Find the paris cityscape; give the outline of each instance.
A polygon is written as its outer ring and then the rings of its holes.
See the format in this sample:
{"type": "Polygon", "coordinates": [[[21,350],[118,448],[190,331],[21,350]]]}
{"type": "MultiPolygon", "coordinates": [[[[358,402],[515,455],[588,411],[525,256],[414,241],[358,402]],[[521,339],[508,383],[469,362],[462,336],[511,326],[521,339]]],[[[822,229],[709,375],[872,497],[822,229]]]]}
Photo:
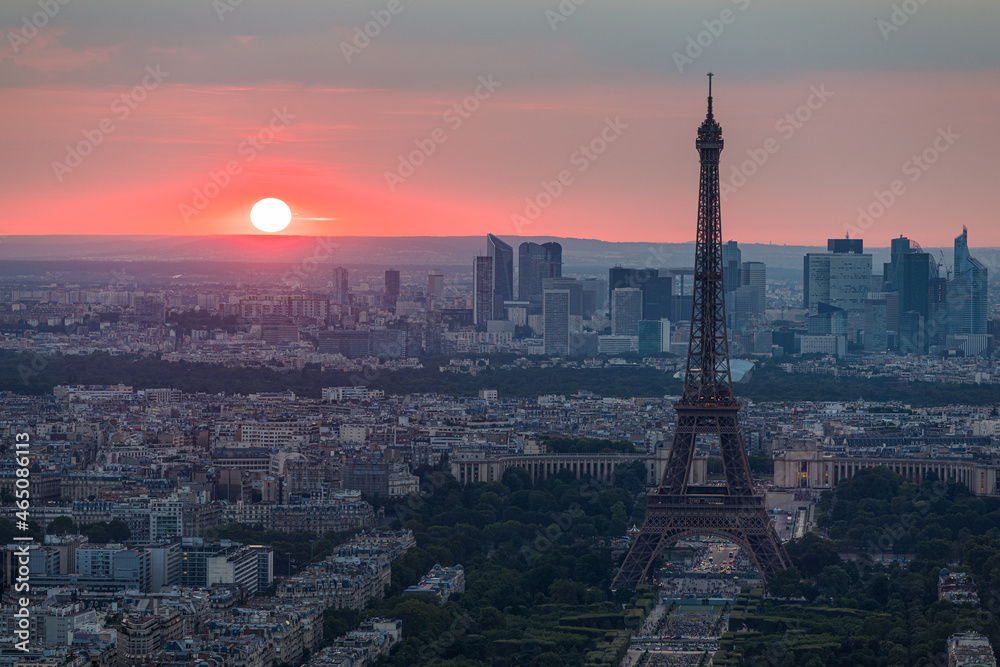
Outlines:
{"type": "Polygon", "coordinates": [[[712,667],[997,666],[1000,631],[1000,240],[994,203],[999,9],[960,0],[964,14],[920,0],[818,8],[784,0],[661,3],[527,0],[506,4],[237,0],[79,3],[68,0],[11,0],[0,11],[0,80],[6,100],[0,256],[0,667],[712,667]]]}

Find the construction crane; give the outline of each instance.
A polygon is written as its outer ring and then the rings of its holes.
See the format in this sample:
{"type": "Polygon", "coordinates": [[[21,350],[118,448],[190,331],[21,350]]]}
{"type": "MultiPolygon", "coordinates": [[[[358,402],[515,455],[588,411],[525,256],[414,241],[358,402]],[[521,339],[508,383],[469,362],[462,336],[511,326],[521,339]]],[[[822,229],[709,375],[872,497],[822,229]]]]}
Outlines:
{"type": "Polygon", "coordinates": [[[945,263],[945,256],[943,250],[939,250],[940,260],[937,264],[939,270],[944,267],[946,274],[946,279],[950,280],[952,272],[952,267],[945,263]]]}

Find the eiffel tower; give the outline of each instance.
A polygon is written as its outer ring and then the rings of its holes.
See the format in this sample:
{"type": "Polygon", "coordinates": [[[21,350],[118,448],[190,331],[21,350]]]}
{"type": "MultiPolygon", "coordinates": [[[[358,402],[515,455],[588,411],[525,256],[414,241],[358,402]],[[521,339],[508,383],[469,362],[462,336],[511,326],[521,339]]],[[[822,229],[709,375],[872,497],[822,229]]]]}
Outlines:
{"type": "Polygon", "coordinates": [[[739,402],[735,399],[732,387],[726,330],[719,189],[719,158],[723,147],[722,128],[712,114],[711,76],[710,72],[707,116],[699,128],[696,143],[701,165],[691,331],[682,398],[674,403],[678,419],[671,450],[658,489],[648,496],[646,520],[613,582],[612,589],[634,586],[647,580],[656,555],[678,540],[699,534],[724,538],[746,549],[766,582],[777,572],[791,564],[765,510],[763,494],[754,487],[738,423],[739,402]],[[725,476],[725,486],[698,486],[688,483],[698,434],[717,435],[725,476]]]}

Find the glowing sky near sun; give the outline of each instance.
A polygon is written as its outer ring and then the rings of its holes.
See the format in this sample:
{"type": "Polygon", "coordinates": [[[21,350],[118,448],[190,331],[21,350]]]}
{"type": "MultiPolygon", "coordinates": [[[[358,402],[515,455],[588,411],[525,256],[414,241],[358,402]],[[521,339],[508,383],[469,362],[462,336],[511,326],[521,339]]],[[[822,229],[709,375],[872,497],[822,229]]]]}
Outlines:
{"type": "Polygon", "coordinates": [[[284,233],[374,235],[549,235],[637,241],[689,241],[693,236],[698,178],[695,132],[705,113],[706,71],[715,70],[715,112],[724,129],[722,172],[724,236],[743,241],[817,245],[850,229],[875,247],[902,233],[927,246],[947,246],[966,224],[973,246],[1000,245],[995,199],[1000,149],[1000,44],[995,38],[1000,5],[978,2],[927,3],[894,26],[892,2],[803,3],[799,0],[585,2],[566,15],[556,0],[351,2],[243,0],[240,4],[195,1],[68,3],[32,33],[37,1],[5,0],[0,15],[0,79],[4,119],[0,127],[0,234],[222,234],[251,232],[249,208],[265,196],[287,201],[294,217],[284,233]]]}

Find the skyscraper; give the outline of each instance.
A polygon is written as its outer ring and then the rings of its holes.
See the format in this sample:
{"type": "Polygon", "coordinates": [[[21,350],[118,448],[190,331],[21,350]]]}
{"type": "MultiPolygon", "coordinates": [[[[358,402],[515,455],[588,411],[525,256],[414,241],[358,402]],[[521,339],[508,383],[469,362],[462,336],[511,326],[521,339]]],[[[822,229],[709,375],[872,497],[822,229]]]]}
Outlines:
{"type": "Polygon", "coordinates": [[[753,295],[754,313],[759,316],[763,316],[766,305],[766,265],[762,262],[747,262],[741,264],[741,287],[748,287],[753,295]]]}
{"type": "Polygon", "coordinates": [[[954,241],[954,278],[947,283],[947,334],[987,334],[987,268],[978,260],[969,255],[967,237],[967,229],[963,226],[963,232],[954,241]]]}
{"type": "Polygon", "coordinates": [[[925,326],[925,318],[920,312],[913,310],[900,312],[898,330],[900,351],[907,354],[920,354],[926,350],[925,326]]]}
{"type": "Polygon", "coordinates": [[[531,242],[523,242],[519,247],[518,282],[518,300],[531,302],[533,298],[537,301],[542,291],[542,277],[545,252],[541,245],[531,242]]]}
{"type": "Polygon", "coordinates": [[[922,250],[920,246],[906,237],[901,236],[891,241],[891,261],[884,264],[884,291],[898,292],[898,317],[894,320],[890,312],[888,323],[888,329],[899,333],[902,345],[904,315],[909,312],[916,312],[920,317],[907,316],[905,328],[910,332],[906,343],[913,352],[914,340],[926,345],[925,325],[930,318],[930,299],[932,279],[938,276],[937,265],[930,255],[922,250]]]}
{"type": "Polygon", "coordinates": [[[513,254],[513,248],[508,244],[492,234],[487,234],[487,255],[493,258],[494,274],[494,290],[498,295],[501,310],[499,314],[494,313],[494,319],[501,319],[502,313],[503,301],[514,301],[513,254]]]}
{"type": "Polygon", "coordinates": [[[609,269],[608,292],[609,303],[611,303],[614,290],[620,288],[640,288],[643,283],[650,277],[658,274],[658,270],[648,268],[644,269],[630,268],[618,266],[609,269]]]}
{"type": "Polygon", "coordinates": [[[348,270],[342,267],[334,268],[333,277],[333,292],[332,296],[335,303],[342,305],[348,305],[350,301],[348,274],[348,270]]]}
{"type": "Polygon", "coordinates": [[[549,242],[542,244],[545,253],[545,264],[543,277],[558,278],[562,276],[562,246],[557,242],[549,242]]]}
{"type": "Polygon", "coordinates": [[[545,289],[543,293],[543,332],[544,354],[565,355],[569,353],[569,326],[570,304],[570,291],[565,289],[545,289]]]}
{"type": "Polygon", "coordinates": [[[396,306],[400,292],[400,274],[398,270],[390,269],[385,271],[385,292],[386,306],[394,311],[396,306]]]}
{"type": "MultiPolygon", "coordinates": [[[[904,313],[912,311],[920,314],[922,323],[929,315],[930,278],[932,273],[937,276],[937,267],[929,253],[911,250],[910,252],[899,255],[896,264],[896,272],[895,285],[899,295],[899,310],[901,321],[904,313]]],[[[898,331],[902,332],[902,326],[898,331]]]]}
{"type": "Polygon", "coordinates": [[[564,277],[558,278],[549,278],[543,279],[543,292],[549,290],[568,290],[570,295],[569,310],[570,315],[583,317],[583,287],[576,278],[564,277]]]}
{"type": "Polygon", "coordinates": [[[742,283],[741,266],[742,268],[742,254],[736,241],[731,240],[722,247],[723,279],[724,291],[728,293],[736,290],[742,283]]]}
{"type": "Polygon", "coordinates": [[[872,276],[872,255],[863,253],[863,239],[828,239],[828,253],[809,253],[804,256],[803,277],[803,307],[808,309],[811,316],[818,313],[819,304],[825,304],[843,309],[847,312],[859,314],[865,312],[865,298],[871,290],[872,276]]]}
{"type": "Polygon", "coordinates": [[[493,319],[493,258],[488,256],[477,256],[474,260],[473,275],[474,279],[473,302],[473,321],[477,327],[485,327],[488,320],[493,319]]]}
{"type": "Polygon", "coordinates": [[[637,334],[638,336],[638,354],[644,357],[657,354],[662,351],[663,335],[663,325],[661,320],[649,321],[651,320],[641,320],[638,324],[637,334]]]}
{"type": "Polygon", "coordinates": [[[655,320],[672,317],[673,291],[673,278],[668,276],[662,276],[658,270],[650,268],[638,269],[634,268],[614,267],[609,270],[609,299],[611,299],[614,290],[620,288],[638,288],[642,293],[642,319],[649,320],[655,320]]]}
{"type": "Polygon", "coordinates": [[[584,306],[583,307],[583,315],[584,319],[590,318],[594,312],[606,310],[608,307],[608,301],[607,284],[605,280],[596,278],[587,278],[582,281],[584,306]]]}
{"type": "Polygon", "coordinates": [[[444,281],[444,275],[442,271],[433,269],[428,271],[428,297],[433,298],[439,298],[443,295],[444,281]]]}
{"type": "Polygon", "coordinates": [[[949,281],[938,273],[929,279],[929,315],[926,328],[927,339],[928,345],[946,345],[947,327],[947,286],[949,281]]]}
{"type": "Polygon", "coordinates": [[[849,236],[842,239],[838,238],[834,239],[828,239],[828,252],[839,254],[863,254],[863,239],[850,239],[849,236]]]}
{"type": "Polygon", "coordinates": [[[671,277],[656,275],[650,277],[640,288],[642,295],[642,317],[646,320],[659,320],[671,316],[671,302],[673,294],[673,281],[671,277]]]}
{"type": "Polygon", "coordinates": [[[562,276],[562,246],[554,241],[540,245],[532,242],[524,242],[519,247],[518,288],[518,299],[522,301],[528,301],[541,306],[542,282],[543,278],[557,278],[562,276]]]}
{"type": "Polygon", "coordinates": [[[896,283],[897,279],[897,260],[898,256],[912,252],[910,240],[900,234],[900,237],[891,240],[891,246],[890,251],[891,261],[884,264],[883,276],[885,291],[898,291],[896,283]]]}
{"type": "Polygon", "coordinates": [[[816,314],[810,315],[806,318],[807,322],[807,330],[809,335],[818,335],[843,334],[847,333],[848,319],[847,313],[844,309],[824,303],[820,303],[816,314]]]}
{"type": "Polygon", "coordinates": [[[887,352],[887,318],[888,306],[886,298],[866,298],[865,303],[864,350],[870,352],[887,352]]]}
{"type": "Polygon", "coordinates": [[[637,288],[616,288],[612,296],[612,335],[638,336],[638,324],[642,317],[642,292],[637,288]]]}

